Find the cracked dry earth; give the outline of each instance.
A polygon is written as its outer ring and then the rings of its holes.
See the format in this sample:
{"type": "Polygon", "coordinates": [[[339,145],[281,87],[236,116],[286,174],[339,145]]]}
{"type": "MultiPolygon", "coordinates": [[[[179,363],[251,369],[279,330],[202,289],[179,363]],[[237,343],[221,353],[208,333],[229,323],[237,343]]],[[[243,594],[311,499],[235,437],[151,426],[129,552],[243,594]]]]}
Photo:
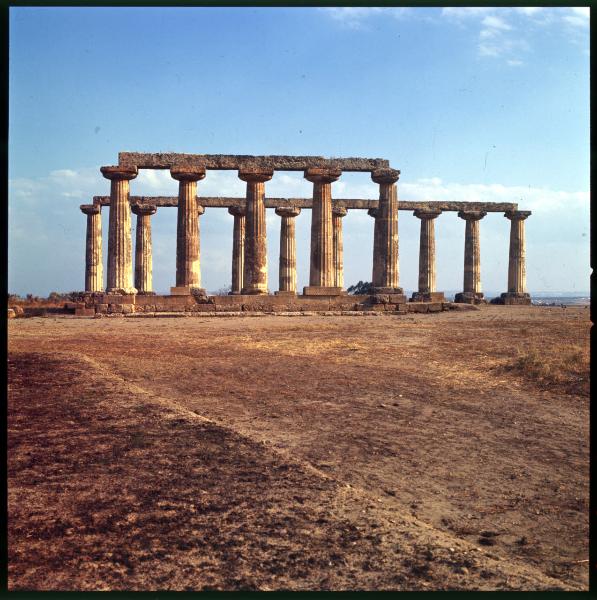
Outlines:
{"type": "Polygon", "coordinates": [[[587,386],[546,385],[506,368],[522,349],[536,349],[550,357],[573,345],[588,354],[590,322],[586,308],[484,307],[479,311],[380,317],[101,318],[18,318],[9,322],[8,489],[10,590],[444,590],[586,590],[588,586],[588,492],[589,412],[587,386]]]}

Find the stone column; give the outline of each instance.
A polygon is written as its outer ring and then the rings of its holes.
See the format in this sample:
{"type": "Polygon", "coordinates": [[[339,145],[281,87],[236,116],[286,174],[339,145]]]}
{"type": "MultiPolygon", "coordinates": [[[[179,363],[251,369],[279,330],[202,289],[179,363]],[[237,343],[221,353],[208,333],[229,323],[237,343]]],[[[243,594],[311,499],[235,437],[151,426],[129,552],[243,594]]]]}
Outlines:
{"type": "Polygon", "coordinates": [[[205,295],[205,290],[201,289],[200,250],[198,216],[198,211],[196,198],[197,192],[197,182],[205,177],[205,169],[201,167],[171,167],[170,172],[172,177],[179,181],[179,186],[177,220],[176,278],[176,286],[171,288],[171,295],[183,295],[190,294],[192,289],[205,295]]]}
{"type": "Polygon", "coordinates": [[[480,221],[487,213],[483,211],[459,211],[458,216],[465,220],[464,273],[463,292],[455,295],[455,302],[462,303],[469,303],[474,304],[484,302],[483,295],[481,291],[480,262],[480,221]]]}
{"type": "Polygon", "coordinates": [[[85,292],[99,292],[103,291],[102,237],[101,212],[101,205],[81,205],[80,208],[83,213],[87,215],[86,240],[85,273],[85,292]]]}
{"type": "Polygon", "coordinates": [[[303,290],[304,295],[339,295],[343,290],[335,285],[335,277],[333,243],[331,183],[337,180],[341,174],[341,170],[333,169],[309,168],[304,173],[305,178],[313,184],[313,192],[310,261],[310,285],[303,290]]]}
{"type": "Polygon", "coordinates": [[[398,251],[399,247],[398,232],[398,200],[396,183],[400,174],[400,170],[390,169],[379,169],[371,173],[372,180],[380,185],[379,196],[379,203],[376,215],[374,240],[373,277],[372,283],[374,293],[385,293],[402,294],[403,290],[399,286],[399,266],[398,251]]]}
{"type": "Polygon", "coordinates": [[[267,251],[265,197],[265,188],[264,183],[272,178],[274,170],[251,170],[239,169],[239,178],[247,182],[246,201],[246,226],[244,254],[243,294],[268,294],[268,289],[267,251]]]}
{"type": "Polygon", "coordinates": [[[332,209],[333,241],[333,257],[334,279],[334,285],[342,289],[344,288],[343,260],[343,227],[342,220],[347,214],[347,209],[343,207],[335,206],[332,209]]]}
{"type": "Polygon", "coordinates": [[[413,214],[421,220],[420,241],[419,270],[419,277],[418,292],[413,293],[411,300],[419,302],[426,301],[444,301],[444,296],[443,292],[436,292],[436,266],[435,245],[434,222],[435,218],[441,214],[441,210],[427,209],[416,209],[413,214]]]}
{"type": "Polygon", "coordinates": [[[511,221],[508,276],[508,292],[501,294],[501,299],[503,304],[531,304],[530,296],[526,291],[526,270],[525,259],[526,255],[525,240],[525,232],[524,221],[531,213],[531,211],[507,211],[504,216],[511,221]]]}
{"type": "Polygon", "coordinates": [[[243,287],[244,253],[245,235],[245,229],[246,213],[245,208],[237,207],[228,207],[228,213],[234,216],[233,237],[232,262],[232,272],[231,295],[241,294],[243,287]]]}
{"type": "Polygon", "coordinates": [[[295,226],[295,219],[301,212],[300,208],[290,207],[278,207],[275,211],[281,218],[279,265],[279,291],[276,292],[277,295],[296,295],[297,282],[296,267],[296,249],[295,226]]]}
{"type": "Polygon", "coordinates": [[[373,253],[372,278],[372,285],[380,279],[379,270],[381,262],[378,258],[381,253],[380,246],[381,238],[380,223],[378,219],[379,212],[378,208],[368,209],[368,215],[374,219],[373,253]]]}
{"type": "Polygon", "coordinates": [[[131,227],[131,214],[129,196],[130,189],[129,182],[137,176],[137,167],[109,166],[100,169],[104,177],[111,180],[109,223],[107,292],[113,294],[136,294],[136,289],[133,285],[133,273],[131,227]]]}
{"type": "Polygon", "coordinates": [[[151,217],[158,209],[154,206],[133,205],[132,212],[137,215],[136,232],[135,257],[135,284],[138,294],[153,294],[152,285],[152,254],[151,217]]]}

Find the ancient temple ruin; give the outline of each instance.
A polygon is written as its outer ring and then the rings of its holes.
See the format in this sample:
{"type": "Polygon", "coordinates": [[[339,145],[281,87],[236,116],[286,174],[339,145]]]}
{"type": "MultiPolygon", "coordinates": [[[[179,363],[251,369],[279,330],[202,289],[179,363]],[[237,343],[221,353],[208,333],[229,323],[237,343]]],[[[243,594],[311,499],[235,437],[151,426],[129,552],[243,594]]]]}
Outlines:
{"type": "MultiPolygon", "coordinates": [[[[231,266],[231,297],[224,304],[247,303],[250,296],[268,296],[268,276],[265,210],[272,207],[281,219],[278,288],[274,296],[292,303],[304,299],[336,300],[338,307],[349,302],[344,289],[342,220],[349,210],[367,210],[374,220],[373,269],[372,273],[373,295],[397,309],[408,302],[399,283],[398,211],[411,211],[420,221],[419,283],[409,303],[444,303],[444,295],[436,289],[435,222],[443,212],[456,211],[465,223],[463,288],[454,301],[464,303],[484,302],[481,283],[479,221],[489,212],[501,212],[511,221],[507,291],[494,301],[504,304],[531,304],[526,288],[524,220],[532,213],[519,210],[516,203],[412,201],[398,200],[397,183],[401,171],[391,168],[388,160],[363,158],[327,158],[312,156],[276,156],[153,154],[123,152],[119,154],[119,165],[101,167],[102,175],[111,181],[110,196],[94,196],[92,204],[80,206],[87,219],[85,290],[95,296],[97,305],[114,304],[119,296],[127,297],[126,303],[141,307],[154,305],[152,281],[151,217],[160,208],[177,207],[176,273],[169,297],[187,297],[190,304],[211,304],[201,286],[200,217],[208,207],[226,208],[233,219],[233,242],[231,266]],[[130,196],[130,181],[137,177],[139,169],[167,169],[180,186],[177,197],[130,196]],[[305,178],[313,184],[312,198],[272,198],[266,196],[265,187],[275,170],[302,171],[305,178]],[[311,209],[310,284],[298,292],[296,272],[295,218],[305,209],[311,209]],[[246,197],[202,197],[197,186],[209,170],[235,170],[246,185],[246,197]],[[379,199],[332,199],[332,185],[344,172],[367,172],[379,187],[379,199]],[[103,288],[101,208],[109,205],[107,285],[103,288]],[[135,251],[134,255],[131,232],[131,213],[137,218],[135,251]]],[[[264,298],[252,305],[264,306],[264,298]]]]}

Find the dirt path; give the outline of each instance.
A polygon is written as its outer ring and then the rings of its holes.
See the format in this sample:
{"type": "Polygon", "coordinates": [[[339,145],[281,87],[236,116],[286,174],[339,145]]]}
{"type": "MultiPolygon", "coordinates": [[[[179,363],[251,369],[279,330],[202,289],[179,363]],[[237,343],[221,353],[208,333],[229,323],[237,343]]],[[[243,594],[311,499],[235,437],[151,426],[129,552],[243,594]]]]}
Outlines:
{"type": "MultiPolygon", "coordinates": [[[[271,317],[239,319],[104,319],[100,320],[36,319],[11,323],[10,346],[12,352],[75,352],[94,362],[93,376],[109,380],[112,373],[136,393],[165,398],[174,407],[202,415],[256,443],[287,462],[300,465],[319,480],[321,472],[340,489],[350,489],[375,502],[374,519],[395,515],[428,525],[432,534],[485,550],[510,569],[531,569],[566,586],[587,586],[588,530],[588,400],[584,392],[556,386],[549,390],[502,368],[522,349],[540,348],[546,357],[572,343],[588,349],[588,311],[535,308],[508,309],[489,307],[477,313],[368,318],[271,317]]],[[[413,573],[405,572],[403,581],[391,583],[384,578],[334,580],[332,587],[354,587],[359,580],[367,587],[413,588],[413,573]]],[[[457,564],[447,585],[475,588],[480,581],[479,572],[456,576],[457,564]]],[[[485,589],[498,589],[507,583],[483,580],[485,589]]]]}

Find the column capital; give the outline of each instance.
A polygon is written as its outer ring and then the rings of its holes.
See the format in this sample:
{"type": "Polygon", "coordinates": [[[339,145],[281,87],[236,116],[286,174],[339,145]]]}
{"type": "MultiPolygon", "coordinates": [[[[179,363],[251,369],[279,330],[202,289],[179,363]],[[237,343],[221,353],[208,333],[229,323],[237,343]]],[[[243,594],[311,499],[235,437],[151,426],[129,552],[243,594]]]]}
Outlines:
{"type": "Polygon", "coordinates": [[[463,219],[469,221],[475,221],[479,220],[483,218],[487,215],[487,211],[459,211],[457,216],[463,219]]]}
{"type": "Polygon", "coordinates": [[[394,169],[378,169],[371,172],[371,177],[374,182],[380,184],[391,184],[396,182],[399,178],[400,174],[400,170],[394,169]]]}
{"type": "Polygon", "coordinates": [[[106,178],[112,180],[131,180],[138,176],[138,172],[137,167],[133,166],[121,166],[104,166],[100,168],[102,175],[106,178]]]}
{"type": "Polygon", "coordinates": [[[142,205],[136,204],[131,206],[131,210],[134,214],[139,216],[152,215],[157,212],[157,207],[152,205],[142,205]]]}
{"type": "Polygon", "coordinates": [[[299,215],[301,211],[301,209],[297,207],[278,207],[274,210],[276,214],[281,217],[295,217],[299,215]]]}
{"type": "Polygon", "coordinates": [[[179,181],[185,181],[196,182],[201,180],[205,178],[206,172],[205,167],[184,167],[181,166],[177,167],[172,167],[170,170],[171,177],[179,181]]]}
{"type": "Polygon", "coordinates": [[[246,207],[232,206],[228,208],[228,213],[233,216],[236,216],[241,217],[246,216],[246,207]]]}
{"type": "Polygon", "coordinates": [[[347,215],[347,210],[345,207],[339,206],[334,206],[333,204],[332,209],[332,215],[341,218],[347,215]]]}
{"type": "Polygon", "coordinates": [[[197,210],[197,215],[200,216],[204,214],[205,212],[205,207],[201,205],[198,205],[196,206],[197,210]]]}
{"type": "Polygon", "coordinates": [[[521,211],[517,210],[515,211],[506,211],[504,215],[504,217],[508,218],[510,220],[524,220],[533,213],[530,212],[532,211],[521,211]]]}
{"type": "Polygon", "coordinates": [[[87,215],[98,214],[101,212],[101,206],[92,204],[90,205],[80,205],[80,209],[83,213],[87,215]]]}
{"type": "Polygon", "coordinates": [[[342,172],[340,169],[332,169],[320,168],[313,167],[305,170],[304,173],[304,177],[309,181],[313,183],[331,183],[337,180],[341,176],[342,172]]]}
{"type": "Polygon", "coordinates": [[[377,218],[377,217],[379,213],[379,209],[377,208],[371,208],[369,209],[368,209],[367,213],[370,217],[377,218]]]}
{"type": "Polygon", "coordinates": [[[434,219],[440,215],[442,211],[438,209],[414,209],[413,215],[418,218],[423,219],[429,220],[434,219]]]}
{"type": "Polygon", "coordinates": [[[242,169],[242,168],[238,170],[238,177],[242,180],[246,182],[257,183],[262,183],[270,180],[273,176],[273,169],[242,169]]]}

